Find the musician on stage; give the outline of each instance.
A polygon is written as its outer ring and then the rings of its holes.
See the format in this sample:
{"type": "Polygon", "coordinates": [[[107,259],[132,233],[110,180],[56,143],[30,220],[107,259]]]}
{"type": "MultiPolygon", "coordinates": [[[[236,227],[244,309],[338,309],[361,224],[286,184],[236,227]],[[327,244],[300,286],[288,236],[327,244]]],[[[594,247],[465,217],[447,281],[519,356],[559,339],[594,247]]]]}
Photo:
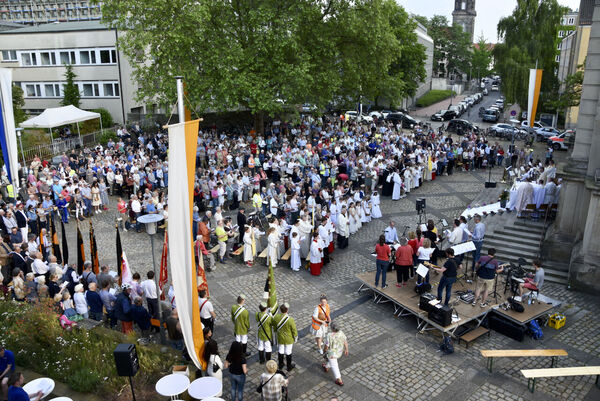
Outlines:
{"type": "Polygon", "coordinates": [[[441,302],[442,298],[443,291],[446,290],[446,294],[444,303],[447,307],[451,298],[451,294],[452,286],[456,280],[457,276],[457,269],[461,266],[454,257],[454,250],[451,248],[449,248],[445,251],[447,259],[442,268],[434,267],[434,271],[435,270],[442,273],[443,275],[438,285],[437,299],[441,302]]]}
{"type": "Polygon", "coordinates": [[[384,231],[386,244],[392,244],[398,241],[398,237],[396,227],[395,229],[394,222],[390,221],[389,225],[384,231]]]}
{"type": "Polygon", "coordinates": [[[545,273],[540,260],[533,260],[533,266],[535,269],[535,276],[532,278],[526,278],[524,283],[519,283],[519,292],[521,297],[523,297],[524,290],[527,289],[533,291],[540,291],[543,285],[545,277],[545,273]]]}
{"type": "Polygon", "coordinates": [[[488,248],[488,254],[481,257],[479,259],[475,266],[477,275],[476,288],[472,304],[473,308],[476,304],[480,294],[482,295],[480,306],[483,308],[487,306],[487,297],[489,293],[493,291],[495,275],[503,271],[503,267],[499,267],[499,263],[495,258],[496,249],[492,248],[488,248]]]}

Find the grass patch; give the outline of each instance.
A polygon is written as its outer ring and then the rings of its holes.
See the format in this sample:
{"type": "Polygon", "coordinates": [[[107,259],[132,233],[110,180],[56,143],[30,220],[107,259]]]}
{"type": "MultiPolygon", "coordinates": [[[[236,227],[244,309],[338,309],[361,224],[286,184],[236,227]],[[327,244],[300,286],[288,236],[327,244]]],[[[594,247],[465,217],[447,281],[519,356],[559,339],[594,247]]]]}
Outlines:
{"type": "Polygon", "coordinates": [[[450,90],[431,90],[417,100],[416,105],[418,107],[426,107],[433,104],[448,98],[453,95],[455,95],[455,92],[450,90]]]}

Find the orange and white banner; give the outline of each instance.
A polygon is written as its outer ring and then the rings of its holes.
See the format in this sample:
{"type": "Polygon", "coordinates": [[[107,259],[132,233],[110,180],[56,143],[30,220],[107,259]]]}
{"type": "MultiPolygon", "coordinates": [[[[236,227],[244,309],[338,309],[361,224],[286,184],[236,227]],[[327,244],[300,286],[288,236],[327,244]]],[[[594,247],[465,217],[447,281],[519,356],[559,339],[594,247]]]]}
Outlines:
{"type": "Polygon", "coordinates": [[[541,85],[542,75],[543,70],[537,69],[530,69],[529,81],[528,96],[528,108],[527,112],[529,126],[532,127],[534,126],[538,103],[541,85]]]}
{"type": "Polygon", "coordinates": [[[169,213],[168,234],[170,245],[168,250],[175,297],[177,301],[177,309],[186,347],[191,358],[197,368],[206,369],[206,363],[203,359],[204,342],[199,312],[197,283],[192,233],[193,215],[193,196],[195,165],[199,120],[194,120],[168,126],[169,136],[169,175],[174,178],[169,181],[168,190],[169,197],[168,201],[169,213]]]}

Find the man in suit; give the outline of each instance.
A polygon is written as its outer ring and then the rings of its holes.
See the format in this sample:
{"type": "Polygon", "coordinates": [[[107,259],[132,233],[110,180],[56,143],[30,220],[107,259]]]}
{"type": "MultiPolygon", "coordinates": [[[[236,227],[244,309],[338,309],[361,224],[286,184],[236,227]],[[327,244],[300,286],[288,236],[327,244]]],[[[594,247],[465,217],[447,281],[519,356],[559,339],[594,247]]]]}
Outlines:
{"type": "Polygon", "coordinates": [[[244,207],[240,207],[240,208],[237,215],[237,222],[239,235],[238,242],[238,246],[242,246],[243,245],[243,241],[247,219],[245,215],[245,211],[244,207]]]}
{"type": "Polygon", "coordinates": [[[28,219],[24,210],[24,208],[23,203],[19,202],[17,205],[17,209],[15,213],[15,216],[19,230],[21,233],[23,239],[26,239],[28,236],[28,219]]]}

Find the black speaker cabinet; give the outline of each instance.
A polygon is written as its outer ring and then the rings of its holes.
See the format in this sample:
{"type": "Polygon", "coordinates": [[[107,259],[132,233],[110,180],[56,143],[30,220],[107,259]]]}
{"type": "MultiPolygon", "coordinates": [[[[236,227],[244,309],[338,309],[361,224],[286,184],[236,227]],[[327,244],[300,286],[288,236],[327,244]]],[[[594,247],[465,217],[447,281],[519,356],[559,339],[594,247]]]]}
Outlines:
{"type": "Polygon", "coordinates": [[[443,327],[449,326],[452,321],[452,309],[448,306],[444,306],[446,305],[441,306],[438,304],[432,308],[432,309],[429,313],[429,319],[443,327]]]}
{"type": "Polygon", "coordinates": [[[428,303],[436,298],[433,294],[429,293],[425,293],[420,296],[419,307],[419,309],[429,312],[435,307],[428,303]]]}
{"type": "Polygon", "coordinates": [[[509,337],[517,341],[522,342],[525,336],[526,331],[526,327],[523,325],[517,324],[498,315],[494,313],[489,315],[488,318],[489,328],[500,333],[509,337]]]}
{"type": "Polygon", "coordinates": [[[135,376],[139,368],[139,362],[135,345],[133,344],[119,344],[114,351],[114,355],[117,372],[118,376],[128,376],[130,377],[135,376]]]}
{"type": "Polygon", "coordinates": [[[496,182],[487,181],[486,183],[485,181],[485,188],[496,188],[497,184],[496,182]]]}

